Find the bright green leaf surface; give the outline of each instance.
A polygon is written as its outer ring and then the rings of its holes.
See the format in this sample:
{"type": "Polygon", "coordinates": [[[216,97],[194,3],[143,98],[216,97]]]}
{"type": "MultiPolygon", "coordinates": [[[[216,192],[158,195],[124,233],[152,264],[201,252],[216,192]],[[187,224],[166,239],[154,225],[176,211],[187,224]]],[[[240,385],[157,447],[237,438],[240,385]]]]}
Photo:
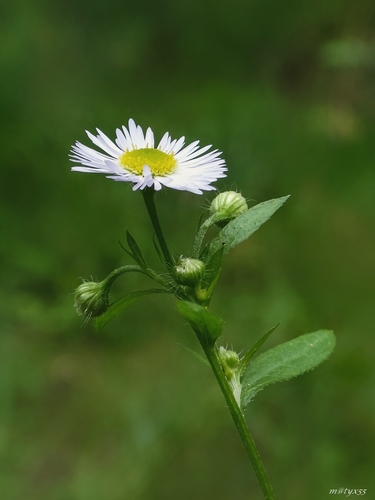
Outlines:
{"type": "Polygon", "coordinates": [[[253,399],[256,394],[269,384],[288,380],[314,368],[327,358],[333,351],[335,344],[335,337],[332,331],[321,330],[316,332],[303,335],[295,339],[280,345],[262,354],[250,363],[244,374],[243,381],[242,398],[242,406],[244,407],[253,399]]]}
{"type": "Polygon", "coordinates": [[[94,321],[94,327],[96,331],[100,330],[109,322],[121,313],[134,302],[141,297],[145,295],[153,294],[158,293],[169,293],[162,289],[156,289],[151,289],[141,290],[135,291],[120,299],[115,302],[109,307],[105,313],[98,317],[94,321]]]}
{"type": "Polygon", "coordinates": [[[208,245],[206,260],[210,259],[212,255],[224,246],[224,253],[226,253],[253,234],[263,224],[282,206],[289,197],[288,195],[280,198],[269,200],[261,203],[251,208],[227,224],[213,240],[208,245]]]}
{"type": "Polygon", "coordinates": [[[221,334],[223,321],[222,319],[215,315],[207,309],[197,304],[185,301],[180,301],[178,304],[178,308],[183,317],[187,320],[201,340],[208,345],[212,345],[221,334]]]}

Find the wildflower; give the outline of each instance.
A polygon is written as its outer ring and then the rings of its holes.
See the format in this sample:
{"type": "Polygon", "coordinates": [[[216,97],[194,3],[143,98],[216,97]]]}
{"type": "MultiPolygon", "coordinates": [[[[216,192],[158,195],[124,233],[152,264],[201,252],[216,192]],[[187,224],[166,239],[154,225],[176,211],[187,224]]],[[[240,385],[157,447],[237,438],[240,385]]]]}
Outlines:
{"type": "Polygon", "coordinates": [[[199,141],[195,141],[184,148],[185,137],[173,141],[167,131],[156,148],[154,144],[154,134],[149,127],[144,134],[141,127],[136,125],[134,120],[130,119],[128,125],[116,130],[116,138],[114,142],[98,129],[96,136],[87,131],[86,132],[93,144],[105,152],[99,152],[78,142],[72,148],[70,158],[76,164],[71,170],[92,173],[103,173],[113,180],[133,183],[133,190],[153,187],[156,191],[160,190],[163,186],[178,190],[187,191],[197,194],[216,189],[210,184],[218,179],[226,176],[225,162],[220,156],[221,152],[214,150],[207,153],[211,146],[199,147],[199,141]]]}

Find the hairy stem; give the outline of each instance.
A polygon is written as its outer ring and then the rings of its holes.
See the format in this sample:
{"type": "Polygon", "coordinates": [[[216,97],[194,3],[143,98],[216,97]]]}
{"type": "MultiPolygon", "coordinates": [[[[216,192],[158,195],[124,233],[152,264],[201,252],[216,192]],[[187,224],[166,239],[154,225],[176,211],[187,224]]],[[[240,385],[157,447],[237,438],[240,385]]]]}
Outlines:
{"type": "Polygon", "coordinates": [[[273,489],[264,466],[261,460],[260,456],[246,422],[244,415],[233,394],[232,390],[224,373],[219,359],[216,346],[208,347],[202,344],[203,348],[216,378],[223,394],[235,424],[245,447],[257,477],[263,492],[265,500],[275,500],[273,489]]]}
{"type": "Polygon", "coordinates": [[[107,284],[111,286],[118,277],[125,273],[130,272],[137,272],[144,273],[144,271],[137,265],[126,265],[116,269],[109,274],[106,279],[107,284]]]}

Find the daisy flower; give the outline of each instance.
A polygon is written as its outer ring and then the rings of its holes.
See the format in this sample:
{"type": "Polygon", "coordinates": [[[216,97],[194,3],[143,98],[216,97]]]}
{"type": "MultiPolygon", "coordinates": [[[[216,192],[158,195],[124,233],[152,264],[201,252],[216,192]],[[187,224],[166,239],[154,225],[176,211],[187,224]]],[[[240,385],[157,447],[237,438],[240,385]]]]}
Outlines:
{"type": "Polygon", "coordinates": [[[92,173],[103,173],[113,180],[133,183],[133,190],[142,189],[153,186],[157,192],[164,186],[174,189],[188,191],[199,195],[204,191],[215,190],[211,183],[218,179],[226,176],[225,161],[220,158],[221,151],[215,150],[208,152],[212,145],[199,148],[199,141],[193,142],[184,148],[185,137],[173,141],[167,131],[164,135],[156,148],[154,144],[154,134],[149,127],[144,134],[141,127],[136,125],[133,119],[129,119],[128,126],[116,130],[116,138],[114,142],[98,129],[96,136],[87,131],[86,132],[92,143],[105,153],[97,151],[78,142],[72,148],[70,158],[76,165],[71,170],[92,173]]]}

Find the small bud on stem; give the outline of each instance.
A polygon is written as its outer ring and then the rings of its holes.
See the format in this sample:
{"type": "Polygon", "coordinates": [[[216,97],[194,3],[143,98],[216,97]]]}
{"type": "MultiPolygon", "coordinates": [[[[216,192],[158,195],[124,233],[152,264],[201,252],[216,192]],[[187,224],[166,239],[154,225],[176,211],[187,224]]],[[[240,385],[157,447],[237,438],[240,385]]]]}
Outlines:
{"type": "Polygon", "coordinates": [[[109,289],[105,280],[101,282],[83,282],[76,290],[74,296],[74,306],[78,315],[84,316],[87,319],[99,316],[107,310],[109,302],[108,295],[109,289]]]}
{"type": "Polygon", "coordinates": [[[205,270],[205,263],[197,259],[189,258],[185,258],[181,257],[179,261],[175,267],[174,266],[173,275],[177,283],[181,285],[193,287],[199,283],[203,277],[205,270]]]}
{"type": "Polygon", "coordinates": [[[248,208],[245,198],[241,194],[234,191],[228,191],[221,193],[215,197],[210,206],[210,211],[214,219],[216,224],[221,227],[225,226],[230,220],[235,218],[245,212],[248,208]]]}

